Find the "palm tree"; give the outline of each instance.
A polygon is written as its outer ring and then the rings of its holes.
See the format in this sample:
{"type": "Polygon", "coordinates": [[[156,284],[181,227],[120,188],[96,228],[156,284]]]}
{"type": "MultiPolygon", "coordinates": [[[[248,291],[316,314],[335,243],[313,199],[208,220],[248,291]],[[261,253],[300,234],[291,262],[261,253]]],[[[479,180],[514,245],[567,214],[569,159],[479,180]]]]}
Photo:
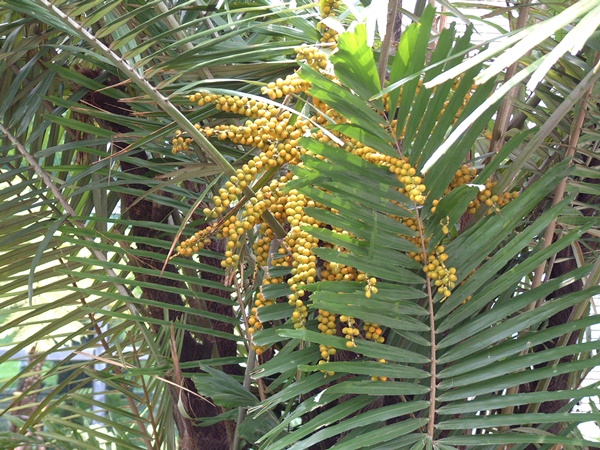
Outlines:
{"type": "Polygon", "coordinates": [[[533,27],[507,32],[503,47],[477,48],[451,28],[433,32],[435,9],[416,7],[421,18],[391,2],[385,34],[380,38],[359,25],[338,36],[345,24],[375,11],[378,5],[345,9],[335,2],[272,5],[268,2],[99,2],[26,0],[1,2],[3,55],[0,118],[2,170],[2,335],[7,343],[2,362],[26,353],[27,363],[3,382],[4,414],[11,426],[0,439],[5,448],[304,448],[451,448],[515,446],[593,445],[578,434],[576,424],[598,418],[597,414],[576,415],[570,412],[579,400],[596,394],[596,389],[578,387],[596,361],[597,343],[585,341],[585,330],[599,320],[589,314],[589,300],[598,293],[596,148],[595,144],[597,60],[592,33],[597,29],[598,1],[520,9],[520,27],[533,17],[533,27]],[[403,30],[397,47],[399,12],[420,21],[403,30]],[[90,389],[90,381],[105,385],[103,393],[90,389]],[[322,41],[320,50],[302,45],[322,41]],[[377,37],[377,52],[367,43],[377,37]]]}

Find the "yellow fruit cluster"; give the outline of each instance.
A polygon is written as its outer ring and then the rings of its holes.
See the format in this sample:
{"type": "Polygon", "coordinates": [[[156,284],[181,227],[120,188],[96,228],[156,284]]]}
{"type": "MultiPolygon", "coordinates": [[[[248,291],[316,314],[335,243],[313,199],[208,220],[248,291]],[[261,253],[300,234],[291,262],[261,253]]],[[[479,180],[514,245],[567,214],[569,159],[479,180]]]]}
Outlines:
{"type": "Polygon", "coordinates": [[[299,94],[306,91],[310,86],[310,84],[299,76],[297,72],[292,73],[294,74],[287,75],[285,79],[279,78],[274,82],[270,82],[265,86],[261,88],[261,93],[269,97],[271,100],[275,100],[291,94],[299,94]]]}
{"type": "MultiPolygon", "coordinates": [[[[480,207],[485,206],[497,209],[503,206],[518,196],[517,192],[497,194],[493,192],[494,188],[497,183],[488,178],[484,190],[481,190],[477,197],[468,205],[467,214],[475,214],[480,207]]],[[[477,175],[477,170],[473,167],[466,165],[462,165],[456,172],[454,177],[445,191],[445,195],[459,186],[473,182],[477,175]]],[[[432,202],[432,213],[435,212],[438,200],[432,202]]]]}
{"type": "Polygon", "coordinates": [[[324,261],[321,271],[321,279],[329,281],[353,281],[351,280],[361,281],[364,279],[364,275],[362,274],[354,268],[343,264],[328,261],[324,261]]]}
{"type": "MultiPolygon", "coordinates": [[[[333,371],[329,371],[321,370],[322,373],[326,376],[332,376],[336,373],[333,371]]],[[[321,359],[318,361],[318,365],[320,365],[324,364],[328,362],[326,359],[321,359]]],[[[320,344],[320,350],[323,351],[322,349],[326,350],[328,347],[320,344]]]]}
{"type": "MultiPolygon", "coordinates": [[[[227,212],[229,207],[242,200],[244,188],[254,185],[256,178],[270,168],[279,168],[287,163],[296,165],[303,150],[298,145],[298,139],[309,130],[309,122],[298,117],[291,123],[291,113],[287,111],[280,111],[276,106],[244,97],[197,93],[188,98],[200,106],[212,103],[217,109],[244,115],[255,120],[249,120],[242,126],[220,124],[214,127],[204,127],[196,126],[206,137],[227,140],[237,144],[250,146],[261,149],[260,153],[236,170],[236,174],[230,178],[213,198],[214,208],[205,208],[204,213],[208,219],[222,218],[217,227],[219,231],[217,236],[229,238],[225,258],[222,263],[223,267],[233,267],[240,258],[234,251],[241,248],[240,239],[245,233],[261,223],[263,214],[268,210],[278,218],[287,219],[281,212],[282,207],[286,211],[286,196],[282,196],[281,188],[289,179],[291,172],[263,187],[245,205],[241,217],[227,212]]],[[[188,240],[181,243],[178,249],[179,254],[186,256],[204,247],[188,240]]],[[[263,239],[270,240],[271,229],[263,227],[263,239]]],[[[301,208],[296,201],[292,208],[301,208]]],[[[268,254],[268,244],[263,253],[268,254]]],[[[180,142],[181,136],[176,136],[177,142],[180,142]]],[[[265,247],[263,242],[257,249],[265,247]]]]}
{"type": "Polygon", "coordinates": [[[474,214],[478,209],[484,205],[496,209],[498,209],[510,201],[518,196],[517,192],[510,193],[506,192],[499,195],[492,192],[497,183],[490,180],[485,183],[485,187],[474,200],[470,202],[467,212],[470,214],[474,214]]]}
{"type": "Polygon", "coordinates": [[[298,299],[294,301],[290,299],[289,301],[295,308],[292,314],[292,321],[294,324],[294,328],[299,329],[304,328],[306,319],[308,316],[308,309],[302,300],[298,299]]]}
{"type": "Polygon", "coordinates": [[[366,298],[370,298],[370,297],[378,292],[378,288],[376,286],[377,280],[375,277],[371,277],[367,279],[367,283],[365,286],[365,294],[366,298]]]}
{"type": "MultiPolygon", "coordinates": [[[[336,315],[322,309],[319,309],[317,319],[319,323],[318,328],[322,333],[329,335],[333,335],[337,333],[336,315]]],[[[329,362],[331,357],[337,353],[337,348],[321,344],[319,348],[321,359],[318,364],[329,362]]],[[[323,369],[322,373],[330,376],[334,375],[334,371],[324,371],[323,369]]]]}
{"type": "MultiPolygon", "coordinates": [[[[259,311],[261,307],[274,305],[276,301],[273,299],[267,299],[262,292],[258,292],[255,296],[254,301],[254,305],[251,309],[248,319],[248,327],[247,332],[251,335],[260,330],[263,329],[263,325],[259,318],[259,311]]],[[[263,287],[272,284],[283,283],[283,279],[279,277],[271,277],[273,278],[266,277],[263,281],[263,287]]],[[[253,351],[254,349],[257,355],[261,355],[267,348],[266,346],[262,346],[252,345],[253,351]]]]}
{"type": "Polygon", "coordinates": [[[350,317],[343,315],[340,318],[340,322],[348,324],[342,328],[342,332],[347,340],[346,345],[347,348],[352,348],[356,347],[355,337],[358,337],[360,334],[360,330],[355,327],[356,321],[353,317],[350,317]]]}
{"type": "Polygon", "coordinates": [[[339,9],[340,5],[340,2],[336,0],[321,0],[320,3],[320,10],[321,18],[325,18],[329,16],[334,16],[335,14],[335,10],[339,9]]]}
{"type": "Polygon", "coordinates": [[[462,165],[456,172],[449,186],[446,188],[445,193],[446,194],[459,186],[470,183],[474,180],[477,175],[477,170],[473,167],[466,165],[462,165]]]}
{"type": "MultiPolygon", "coordinates": [[[[337,44],[338,36],[338,32],[330,28],[323,23],[319,23],[318,28],[321,34],[320,42],[333,45],[337,44]]],[[[320,14],[322,19],[335,16],[336,14],[336,10],[338,10],[340,6],[340,2],[332,0],[321,0],[320,5],[320,14]]]]}
{"type": "Polygon", "coordinates": [[[260,292],[256,294],[254,302],[254,307],[251,308],[251,314],[248,318],[248,326],[249,324],[248,332],[252,334],[264,327],[258,317],[258,311],[261,307],[273,305],[275,301],[265,299],[264,295],[260,292]]]}
{"type": "MultiPolygon", "coordinates": [[[[432,254],[424,255],[423,252],[408,252],[409,256],[418,262],[422,263],[424,272],[428,279],[433,280],[438,292],[446,298],[450,296],[457,280],[456,273],[456,269],[452,267],[448,268],[445,263],[448,258],[444,246],[438,245],[432,254]]],[[[416,246],[427,248],[429,241],[428,237],[422,238],[418,235],[413,237],[407,237],[408,240],[412,241],[416,246]]],[[[419,232],[419,228],[417,219],[407,218],[403,218],[402,223],[417,232],[419,232]]],[[[448,231],[446,226],[444,232],[448,231]]]]}
{"type": "MultiPolygon", "coordinates": [[[[319,322],[318,329],[323,333],[330,335],[336,334],[336,315],[329,312],[325,310],[319,309],[318,312],[317,321],[319,322]]],[[[331,353],[334,354],[335,352],[331,353]]]]}
{"type": "MultiPolygon", "coordinates": [[[[199,92],[189,96],[190,101],[200,106],[213,105],[217,110],[241,116],[246,121],[241,125],[219,123],[212,126],[196,126],[208,139],[217,139],[244,146],[256,154],[247,159],[212,198],[215,207],[203,209],[209,225],[178,246],[179,255],[190,256],[208,244],[213,235],[227,240],[222,267],[236,268],[243,262],[242,253],[250,243],[257,270],[271,266],[289,266],[290,275],[282,278],[263,278],[263,285],[287,282],[292,292],[287,299],[293,308],[291,319],[295,328],[305,328],[310,317],[317,318],[319,332],[330,335],[344,334],[348,350],[356,348],[358,337],[380,343],[385,341],[381,326],[354,317],[338,316],[321,308],[312,317],[307,304],[306,285],[322,280],[333,281],[349,280],[363,282],[365,298],[369,299],[378,293],[377,279],[344,264],[320,260],[314,252],[320,246],[328,246],[344,253],[344,248],[321,242],[305,230],[304,226],[325,226],[304,212],[307,207],[325,207],[286,185],[294,178],[287,168],[291,165],[302,164],[300,157],[307,152],[297,143],[301,136],[308,135],[323,142],[332,140],[327,133],[313,128],[313,123],[327,124],[325,115],[336,123],[343,123],[348,120],[324,102],[312,98],[313,105],[319,113],[307,120],[275,102],[285,97],[284,104],[299,94],[305,95],[310,86],[296,72],[265,85],[260,92],[272,101],[252,97],[222,95],[199,92]],[[288,234],[279,239],[263,218],[266,212],[270,213],[288,234]],[[245,194],[250,186],[256,194],[251,197],[245,194]],[[281,175],[270,180],[276,171],[281,175]]],[[[387,168],[401,182],[398,190],[411,200],[405,206],[411,217],[392,217],[415,231],[415,235],[406,237],[420,248],[431,248],[419,215],[426,198],[427,189],[424,178],[405,156],[392,157],[384,155],[358,141],[333,133],[344,140],[346,150],[374,164],[387,168]]],[[[414,260],[420,262],[428,280],[444,298],[449,297],[457,282],[456,269],[445,265],[448,258],[443,245],[437,245],[429,255],[424,251],[408,253],[414,260]]],[[[334,80],[326,53],[315,47],[303,46],[296,49],[297,58],[334,80]]],[[[262,292],[256,293],[248,320],[248,332],[252,334],[265,327],[258,317],[260,308],[276,303],[279,299],[266,299],[262,292]]],[[[475,169],[463,165],[457,173],[449,189],[471,182],[476,175],[475,169]]],[[[508,198],[491,194],[493,185],[490,181],[489,196],[486,188],[476,200],[480,203],[500,206],[508,198]]],[[[173,151],[187,151],[193,143],[179,132],[173,140],[173,151]]],[[[333,347],[319,345],[320,364],[328,363],[338,350],[333,347]]],[[[325,1],[321,3],[323,17],[331,16],[338,2],[325,1]]],[[[439,222],[444,234],[448,234],[448,222],[439,222]]],[[[264,351],[264,347],[254,347],[258,355],[264,351]]],[[[333,228],[332,231],[344,234],[349,232],[333,228]]],[[[387,377],[372,377],[372,379],[385,381],[387,377]]],[[[327,375],[333,375],[333,371],[323,371],[327,375]]],[[[335,40],[330,33],[327,39],[335,40]]]]}
{"type": "Polygon", "coordinates": [[[427,188],[423,181],[423,178],[418,174],[416,169],[409,163],[408,158],[404,157],[399,158],[393,157],[376,152],[364,146],[360,146],[354,153],[368,161],[378,165],[387,166],[390,172],[395,174],[400,182],[404,185],[399,191],[409,197],[411,201],[419,205],[423,205],[426,199],[425,192],[427,188]]]}
{"type": "Polygon", "coordinates": [[[303,44],[303,45],[295,48],[296,58],[297,61],[305,63],[313,69],[322,73],[331,78],[335,78],[328,73],[329,64],[329,59],[327,55],[324,51],[317,47],[303,44]]]}
{"type": "Polygon", "coordinates": [[[384,343],[385,339],[382,335],[383,331],[377,323],[363,322],[363,330],[365,333],[365,338],[379,343],[384,343]]]}
{"type": "MultiPolygon", "coordinates": [[[[267,210],[283,225],[289,226],[289,232],[284,241],[284,246],[277,249],[278,253],[286,256],[279,259],[280,263],[291,266],[292,274],[287,281],[293,293],[287,299],[294,308],[292,319],[296,328],[303,328],[308,314],[308,309],[304,303],[302,285],[315,282],[317,274],[317,259],[310,249],[318,245],[318,241],[301,229],[301,225],[315,225],[315,220],[302,212],[306,206],[315,206],[313,202],[297,191],[283,192],[282,188],[291,177],[289,173],[261,188],[245,205],[240,217],[233,215],[223,218],[217,236],[228,238],[223,267],[234,267],[239,261],[238,249],[242,248],[241,238],[250,230],[258,226],[258,235],[252,246],[259,266],[268,265],[274,239],[273,232],[261,219],[267,210]]],[[[242,166],[213,199],[215,207],[204,211],[208,219],[221,217],[232,204],[241,200],[243,189],[252,185],[258,175],[269,167],[279,168],[286,164],[297,164],[304,149],[298,148],[297,139],[308,130],[308,122],[296,117],[292,124],[290,111],[281,111],[271,104],[242,97],[197,93],[189,98],[200,106],[210,103],[222,111],[246,115],[254,120],[248,120],[244,126],[222,125],[200,129],[209,138],[214,137],[243,145],[250,145],[262,149],[261,153],[242,166]]],[[[274,100],[290,93],[296,94],[304,91],[309,87],[296,73],[283,79],[279,79],[263,88],[263,94],[274,100]]],[[[298,57],[318,69],[324,69],[328,64],[324,53],[313,48],[301,47],[298,51],[298,57]]],[[[189,255],[188,245],[185,241],[180,247],[185,254],[189,255]]],[[[253,316],[253,324],[259,323],[257,318],[253,316]]]]}
{"type": "Polygon", "coordinates": [[[326,26],[325,26],[321,28],[321,34],[320,42],[333,45],[337,44],[338,38],[338,32],[333,29],[326,26]]]}
{"type": "MultiPolygon", "coordinates": [[[[241,248],[243,239],[248,231],[259,225],[262,238],[262,242],[257,238],[255,250],[257,254],[257,258],[261,258],[265,259],[268,255],[270,248],[270,243],[273,238],[273,231],[264,223],[262,223],[262,217],[265,211],[270,211],[278,215],[282,204],[285,200],[281,189],[288,180],[288,176],[284,176],[279,179],[272,180],[269,185],[263,186],[245,205],[240,217],[239,215],[232,215],[228,218],[222,221],[222,225],[217,237],[223,237],[228,239],[226,246],[227,251],[232,251],[237,248],[241,248]]],[[[226,251],[226,259],[222,262],[223,267],[232,267],[236,265],[238,260],[237,255],[228,255],[226,251]],[[232,260],[228,259],[232,256],[232,260]]],[[[239,199],[236,195],[235,200],[239,199]]],[[[221,192],[221,196],[225,195],[221,192]]]]}
{"type": "Polygon", "coordinates": [[[312,249],[318,246],[319,240],[310,235],[309,233],[301,229],[302,221],[300,224],[291,228],[286,238],[286,244],[291,249],[292,257],[292,264],[291,275],[287,281],[293,293],[288,296],[288,300],[289,304],[295,307],[292,318],[295,328],[303,328],[308,315],[308,311],[303,299],[305,292],[302,287],[304,284],[311,284],[317,281],[317,257],[313,254],[312,249]]]}
{"type": "Polygon", "coordinates": [[[452,267],[448,268],[446,267],[445,262],[448,257],[443,246],[437,246],[434,253],[427,256],[427,263],[424,267],[424,272],[429,279],[433,280],[438,292],[446,298],[451,295],[451,291],[455,286],[457,280],[456,269],[452,267]]]}
{"type": "Polygon", "coordinates": [[[188,137],[185,137],[181,131],[177,129],[176,133],[176,137],[172,141],[172,149],[173,155],[183,151],[189,151],[192,143],[192,139],[188,137]]]}
{"type": "MultiPolygon", "coordinates": [[[[299,117],[291,121],[292,113],[287,110],[282,110],[272,105],[256,101],[253,99],[248,101],[247,105],[253,104],[253,107],[245,107],[236,110],[255,120],[248,120],[241,126],[229,124],[221,124],[214,127],[205,127],[195,126],[208,138],[215,137],[220,140],[228,140],[236,144],[251,146],[273,153],[290,152],[297,147],[297,140],[312,127],[310,122],[299,117]],[[279,147],[278,143],[284,144],[279,147]]],[[[223,110],[220,100],[233,98],[229,96],[216,96],[214,103],[218,110],[219,104],[223,110]]],[[[263,164],[268,163],[270,154],[265,159],[260,154],[254,161],[262,160],[263,164]]],[[[228,103],[226,109],[232,110],[228,103]]]]}
{"type": "MultiPolygon", "coordinates": [[[[423,179],[405,157],[398,158],[385,155],[361,144],[353,144],[353,153],[372,163],[388,167],[390,172],[394,173],[404,186],[398,190],[407,196],[417,205],[424,205],[426,198],[425,193],[427,189],[423,179]]],[[[443,246],[438,246],[434,254],[424,256],[421,252],[410,252],[409,255],[418,262],[423,262],[425,274],[429,279],[433,280],[438,292],[446,298],[451,295],[451,291],[455,286],[456,278],[456,268],[447,268],[445,262],[448,257],[443,246]]],[[[396,218],[401,222],[416,232],[416,236],[406,238],[419,247],[423,244],[426,248],[429,243],[429,238],[422,236],[423,230],[419,229],[417,218],[396,218]]],[[[368,298],[377,291],[375,286],[376,278],[370,278],[368,283],[365,287],[365,293],[368,298]],[[369,285],[373,280],[373,286],[369,285]]],[[[465,176],[465,180],[456,178],[454,187],[469,181],[465,176]]],[[[445,235],[449,232],[447,224],[440,224],[445,235]]],[[[465,170],[467,175],[473,173],[465,165],[460,171],[465,170]]],[[[436,199],[433,204],[438,204],[436,199]]]]}
{"type": "Polygon", "coordinates": [[[203,229],[198,231],[190,238],[182,242],[177,248],[177,253],[181,256],[190,257],[197,253],[207,245],[210,244],[211,241],[209,237],[214,231],[211,226],[207,226],[207,227],[203,229]]]}

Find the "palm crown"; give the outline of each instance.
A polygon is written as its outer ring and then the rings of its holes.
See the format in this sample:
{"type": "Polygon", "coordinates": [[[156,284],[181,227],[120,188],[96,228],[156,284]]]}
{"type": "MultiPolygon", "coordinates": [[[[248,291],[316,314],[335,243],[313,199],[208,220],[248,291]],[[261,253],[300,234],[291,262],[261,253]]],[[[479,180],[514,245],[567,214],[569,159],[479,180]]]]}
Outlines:
{"type": "Polygon", "coordinates": [[[597,413],[571,414],[578,401],[597,394],[595,386],[580,388],[581,381],[596,364],[596,343],[585,339],[585,331],[599,320],[589,314],[589,300],[598,293],[595,125],[598,114],[595,100],[597,0],[520,11],[519,27],[533,14],[535,25],[507,33],[500,46],[480,47],[470,44],[471,28],[459,36],[454,26],[438,31],[432,6],[406,12],[390,1],[387,17],[377,12],[382,37],[353,19],[374,14],[377,5],[349,7],[328,1],[290,5],[195,2],[94,2],[3,1],[1,130],[2,134],[2,257],[4,362],[28,351],[27,363],[5,377],[3,414],[10,426],[0,439],[5,447],[92,448],[331,448],[342,449],[515,447],[594,444],[580,436],[576,424],[599,419],[597,413]],[[398,36],[400,12],[415,20],[398,36]],[[90,389],[90,381],[102,384],[104,392],[90,389]]]}

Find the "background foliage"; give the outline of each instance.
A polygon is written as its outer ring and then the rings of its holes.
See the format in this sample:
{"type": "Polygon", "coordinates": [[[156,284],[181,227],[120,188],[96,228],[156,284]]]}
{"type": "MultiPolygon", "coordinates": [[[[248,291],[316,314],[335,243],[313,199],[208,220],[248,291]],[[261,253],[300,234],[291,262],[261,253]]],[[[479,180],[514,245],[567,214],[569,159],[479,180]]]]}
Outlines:
{"type": "Polygon", "coordinates": [[[597,148],[598,0],[493,8],[482,18],[469,16],[467,5],[439,3],[462,23],[506,15],[509,25],[498,42],[473,46],[471,27],[461,34],[421,1],[409,12],[393,2],[337,3],[75,1],[11,0],[1,2],[0,114],[1,208],[0,252],[3,368],[17,355],[25,359],[2,382],[2,448],[176,448],[193,449],[266,448],[435,448],[591,446],[577,431],[577,423],[598,420],[598,413],[574,414],[571,410],[581,399],[597,394],[596,386],[580,388],[581,381],[597,363],[597,343],[585,339],[587,329],[599,319],[589,315],[589,299],[598,292],[597,148]],[[234,95],[258,102],[295,135],[285,138],[272,127],[251,144],[234,140],[247,119],[214,103],[234,95]],[[273,208],[245,230],[232,250],[226,225],[240,221],[264,186],[272,187],[273,208]],[[422,268],[428,256],[456,270],[449,297],[422,268]],[[262,156],[270,167],[247,187],[232,179],[262,156]],[[409,164],[412,184],[426,186],[421,199],[391,167],[409,164]],[[315,244],[304,248],[316,274],[299,271],[299,238],[315,244]],[[229,200],[236,216],[210,217],[223,191],[229,200]],[[287,96],[276,93],[289,74],[304,88],[287,96]],[[302,52],[316,42],[321,46],[323,67],[302,52]],[[307,202],[292,215],[284,206],[303,195],[307,202]],[[199,230],[192,258],[181,250],[199,230]],[[288,161],[276,145],[294,140],[288,161]],[[334,334],[321,332],[335,315],[334,334]],[[208,127],[227,134],[208,139],[208,127]],[[188,101],[199,91],[209,102],[188,101]],[[104,392],[92,391],[93,382],[104,384],[104,392]],[[189,147],[173,154],[172,146],[189,147]]]}

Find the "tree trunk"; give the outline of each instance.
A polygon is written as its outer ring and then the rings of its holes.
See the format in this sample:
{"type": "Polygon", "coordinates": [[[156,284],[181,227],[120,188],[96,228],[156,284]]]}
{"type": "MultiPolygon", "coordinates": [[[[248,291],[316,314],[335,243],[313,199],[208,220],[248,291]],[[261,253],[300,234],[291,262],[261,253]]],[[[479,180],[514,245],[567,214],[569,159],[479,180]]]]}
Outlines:
{"type": "MultiPolygon", "coordinates": [[[[187,450],[229,450],[232,437],[228,431],[234,428],[226,422],[221,422],[209,426],[199,427],[196,423],[198,419],[217,416],[223,412],[221,408],[199,397],[174,386],[169,386],[173,403],[173,412],[180,438],[180,448],[187,450]],[[185,406],[185,414],[178,407],[178,403],[185,406]]],[[[216,355],[223,357],[236,356],[237,350],[235,342],[208,336],[194,336],[186,330],[183,334],[183,344],[177,358],[182,363],[212,358],[216,355]]],[[[173,212],[172,208],[129,194],[121,194],[122,208],[132,221],[150,221],[165,224],[173,212]]],[[[168,305],[185,306],[184,301],[180,295],[155,288],[142,287],[143,298],[161,302],[165,307],[149,307],[141,311],[150,317],[175,321],[182,319],[184,313],[170,309],[168,305]]],[[[95,107],[122,115],[131,115],[130,108],[99,92],[91,92],[84,100],[95,107]]],[[[161,259],[146,257],[131,258],[130,264],[143,268],[161,269],[167,256],[167,250],[144,243],[137,243],[138,249],[161,255],[161,259]]],[[[171,243],[172,236],[166,236],[155,228],[144,226],[134,226],[131,231],[133,236],[166,240],[171,243]]],[[[151,283],[158,286],[174,286],[183,287],[182,283],[159,276],[135,273],[136,280],[151,283]]],[[[121,170],[141,177],[148,176],[148,169],[142,165],[137,165],[131,161],[120,161],[121,170]]],[[[233,316],[233,311],[230,306],[215,302],[206,302],[206,308],[211,312],[233,316]]],[[[102,126],[116,133],[126,133],[134,130],[120,124],[104,122],[102,126]]],[[[211,326],[216,330],[233,333],[233,324],[211,321],[211,326]]],[[[196,393],[194,383],[184,375],[180,381],[186,389],[196,393]]],[[[241,368],[236,365],[229,365],[222,368],[227,374],[242,374],[241,368]]],[[[147,154],[142,150],[136,149],[127,154],[142,160],[147,160],[147,154]]],[[[205,273],[204,278],[221,283],[225,283],[224,277],[210,273],[205,273]]],[[[228,291],[211,289],[209,293],[229,300],[228,291]]],[[[129,187],[143,191],[150,190],[146,184],[132,183],[129,187]]],[[[117,142],[113,144],[115,153],[124,149],[126,144],[117,142]]],[[[164,271],[178,273],[177,268],[171,264],[166,264],[164,271]]],[[[206,259],[203,262],[220,268],[219,261],[206,259]]],[[[86,70],[81,72],[90,78],[98,76],[96,72],[86,70]]],[[[167,375],[172,381],[176,381],[172,375],[167,375]]],[[[187,372],[199,372],[198,368],[187,372]]],[[[171,333],[162,333],[164,337],[171,333]]]]}

